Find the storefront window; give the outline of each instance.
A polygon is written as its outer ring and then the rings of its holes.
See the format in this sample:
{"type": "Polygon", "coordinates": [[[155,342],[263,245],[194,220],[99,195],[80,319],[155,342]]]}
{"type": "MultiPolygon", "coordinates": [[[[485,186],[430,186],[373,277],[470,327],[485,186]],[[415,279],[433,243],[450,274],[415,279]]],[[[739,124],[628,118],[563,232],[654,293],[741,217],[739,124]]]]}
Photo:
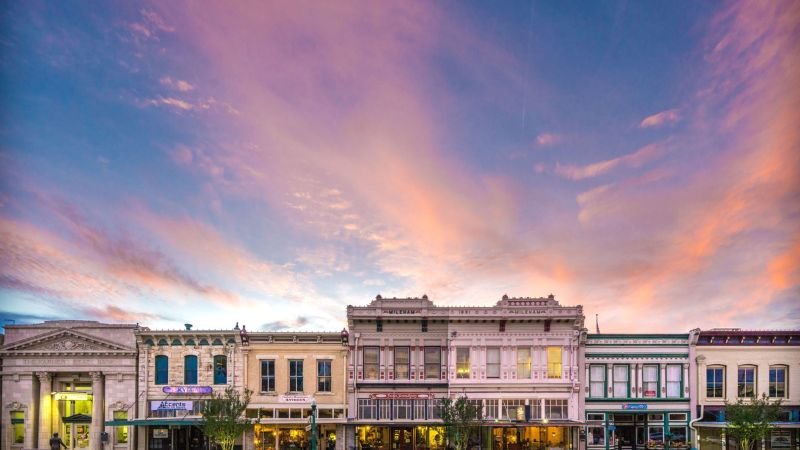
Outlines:
{"type": "Polygon", "coordinates": [[[648,429],[648,441],[659,443],[664,441],[663,426],[649,426],[648,429]]]}
{"type": "Polygon", "coordinates": [[[525,402],[521,399],[509,399],[505,400],[502,400],[503,409],[502,412],[502,419],[509,420],[519,420],[519,411],[522,407],[523,415],[524,420],[524,406],[525,402]]]}
{"type": "Polygon", "coordinates": [[[254,424],[254,444],[255,450],[276,450],[275,445],[275,436],[276,436],[274,428],[269,428],[260,424],[254,424]]]}
{"type": "MultiPolygon", "coordinates": [[[[125,426],[121,426],[119,427],[115,427],[115,431],[116,435],[115,442],[117,444],[128,444],[128,439],[129,427],[125,426]]],[[[128,419],[128,414],[126,410],[113,411],[113,419],[116,421],[124,421],[128,419]]]]}
{"type": "Polygon", "coordinates": [[[25,425],[24,427],[25,420],[24,411],[11,411],[10,416],[11,414],[12,440],[12,444],[24,444],[24,433],[25,425]]]}
{"type": "Polygon", "coordinates": [[[409,347],[394,347],[394,375],[395,379],[409,379],[410,350],[409,347]]]}
{"type": "Polygon", "coordinates": [[[456,377],[460,379],[466,379],[470,378],[470,349],[466,347],[456,348],[456,377]]]}
{"type": "Polygon", "coordinates": [[[356,427],[356,431],[359,450],[389,450],[389,427],[364,426],[362,427],[356,427]]]}
{"type": "Polygon", "coordinates": [[[588,445],[605,445],[605,428],[602,426],[596,426],[592,427],[589,427],[587,431],[587,439],[588,445]]]}
{"type": "Polygon", "coordinates": [[[687,440],[687,434],[686,427],[678,426],[679,427],[671,426],[669,427],[670,437],[670,442],[680,445],[686,444],[687,440]]]}
{"type": "Polygon", "coordinates": [[[698,430],[699,445],[701,450],[722,450],[722,433],[723,429],[717,428],[700,427],[698,430]]]}
{"type": "Polygon", "coordinates": [[[380,350],[379,347],[363,347],[363,375],[364,379],[378,379],[379,375],[379,354],[380,350]]]}
{"type": "Polygon", "coordinates": [[[301,450],[306,448],[306,431],[302,428],[298,428],[296,429],[283,429],[279,430],[279,448],[282,450],[301,450]]]}
{"type": "Polygon", "coordinates": [[[441,351],[439,347],[425,347],[424,352],[424,368],[425,372],[424,375],[425,379],[441,379],[441,351]]]}
{"type": "Polygon", "coordinates": [[[548,378],[562,378],[562,347],[547,347],[547,374],[548,378]]]}
{"type": "Polygon", "coordinates": [[[371,399],[358,399],[358,419],[377,419],[377,400],[371,399]]]}
{"type": "Polygon", "coordinates": [[[487,378],[500,378],[500,348],[487,348],[487,353],[486,374],[487,378]]]}
{"type": "Polygon", "coordinates": [[[798,430],[796,429],[773,429],[770,433],[770,437],[768,441],[768,450],[790,449],[796,446],[798,430]]]}
{"type": "Polygon", "coordinates": [[[531,350],[532,349],[528,348],[521,347],[517,349],[517,379],[531,379],[531,350]]]}

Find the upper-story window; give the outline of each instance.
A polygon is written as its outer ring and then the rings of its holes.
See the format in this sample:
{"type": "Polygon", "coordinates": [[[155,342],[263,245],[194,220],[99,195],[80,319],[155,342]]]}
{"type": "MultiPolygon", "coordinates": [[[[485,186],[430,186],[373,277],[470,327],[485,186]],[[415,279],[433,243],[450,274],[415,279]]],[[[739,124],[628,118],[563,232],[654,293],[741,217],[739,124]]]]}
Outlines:
{"type": "Polygon", "coordinates": [[[394,347],[394,375],[395,379],[409,379],[410,351],[410,347],[394,347]]]}
{"type": "Polygon", "coordinates": [[[289,360],[289,392],[303,392],[304,388],[303,383],[303,360],[289,360]]]}
{"type": "Polygon", "coordinates": [[[487,348],[487,361],[486,366],[487,374],[487,378],[500,378],[500,370],[501,366],[500,359],[500,348],[492,347],[494,348],[487,348]]]}
{"type": "Polygon", "coordinates": [[[456,378],[466,379],[470,377],[470,349],[467,347],[456,348],[456,378]]]}
{"type": "Polygon", "coordinates": [[[551,346],[553,347],[547,347],[547,378],[562,378],[562,347],[551,346]]]}
{"type": "Polygon", "coordinates": [[[321,359],[317,361],[317,380],[318,384],[317,391],[320,392],[332,392],[332,360],[328,359],[321,359]]]}
{"type": "Polygon", "coordinates": [[[613,365],[613,396],[617,398],[624,398],[629,396],[629,365],[613,365]]]}
{"type": "Polygon", "coordinates": [[[545,399],[545,417],[549,419],[564,419],[568,418],[568,400],[564,399],[545,399]]]}
{"type": "Polygon", "coordinates": [[[725,396],[724,390],[725,386],[725,368],[722,366],[711,366],[706,368],[706,398],[724,398],[725,396]]]}
{"type": "Polygon", "coordinates": [[[642,379],[643,397],[650,398],[658,397],[659,385],[658,387],[659,375],[659,365],[648,364],[643,366],[642,375],[642,379]]]}
{"type": "Polygon", "coordinates": [[[783,398],[787,397],[787,389],[788,367],[783,365],[778,365],[769,367],[769,397],[778,398],[783,398]]]}
{"type": "Polygon", "coordinates": [[[517,379],[531,379],[531,349],[528,347],[518,347],[517,350],[517,379]]]}
{"type": "Polygon", "coordinates": [[[671,364],[666,366],[666,396],[672,398],[678,398],[682,397],[683,374],[682,365],[671,364]]]}
{"type": "Polygon", "coordinates": [[[154,384],[159,385],[164,385],[168,384],[168,375],[169,371],[168,364],[168,357],[164,355],[156,355],[155,358],[155,377],[154,384]]]}
{"type": "Polygon", "coordinates": [[[590,389],[590,398],[602,398],[606,396],[606,365],[590,365],[589,375],[590,389]]]}
{"type": "Polygon", "coordinates": [[[275,360],[261,360],[261,392],[275,392],[275,360]]]}
{"type": "Polygon", "coordinates": [[[216,355],[213,360],[214,362],[214,384],[227,384],[227,359],[225,355],[216,355]]]}
{"type": "Polygon", "coordinates": [[[364,347],[362,351],[363,363],[364,379],[379,379],[379,365],[380,347],[364,347]]]}
{"type": "Polygon", "coordinates": [[[425,379],[441,379],[441,349],[438,347],[424,347],[424,375],[425,379]]]}
{"type": "Polygon", "coordinates": [[[737,393],[738,397],[754,397],[756,394],[755,386],[756,386],[756,366],[739,366],[737,376],[737,393]]]}
{"type": "Polygon", "coordinates": [[[186,355],[184,358],[184,384],[188,385],[192,385],[197,384],[198,380],[198,357],[195,355],[186,355]]]}

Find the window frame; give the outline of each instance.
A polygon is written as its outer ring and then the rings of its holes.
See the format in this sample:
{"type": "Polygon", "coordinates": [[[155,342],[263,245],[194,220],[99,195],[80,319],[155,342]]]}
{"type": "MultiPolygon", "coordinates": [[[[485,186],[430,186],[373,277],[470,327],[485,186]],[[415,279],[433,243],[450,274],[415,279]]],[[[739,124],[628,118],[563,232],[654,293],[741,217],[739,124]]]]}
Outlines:
{"type": "Polygon", "coordinates": [[[546,346],[547,366],[547,379],[556,379],[563,378],[563,347],[559,346],[546,346]],[[557,361],[551,361],[551,351],[556,351],[557,349],[558,355],[557,361]]]}
{"type": "Polygon", "coordinates": [[[569,419],[569,399],[545,399],[545,418],[550,419],[569,419]],[[553,416],[552,412],[558,409],[562,417],[557,417],[553,416]]]}
{"type": "MultiPolygon", "coordinates": [[[[124,445],[128,444],[130,437],[130,430],[128,426],[121,426],[119,427],[115,427],[114,434],[114,445],[124,445]]],[[[128,410],[115,410],[111,413],[114,421],[122,420],[127,421],[128,419],[128,410]]]]}
{"type": "Polygon", "coordinates": [[[154,385],[165,385],[169,384],[169,357],[166,355],[156,355],[154,362],[154,385]],[[163,361],[165,366],[163,368],[159,368],[159,361],[163,361]]]}
{"type": "Polygon", "coordinates": [[[530,379],[532,375],[532,353],[530,347],[518,347],[516,351],[516,365],[517,379],[530,379]],[[527,351],[527,361],[520,362],[520,351],[527,351]]]}
{"type": "Polygon", "coordinates": [[[706,367],[706,398],[713,399],[726,399],[725,393],[726,383],[725,384],[726,367],[723,365],[710,365],[706,367]],[[709,372],[713,372],[719,371],[719,379],[718,381],[715,373],[713,381],[709,382],[709,372]],[[715,392],[719,390],[719,395],[709,395],[710,390],[715,392]],[[713,382],[713,387],[709,385],[713,382]]]}
{"type": "Polygon", "coordinates": [[[499,379],[501,372],[501,355],[502,355],[500,347],[486,347],[486,378],[493,379],[499,379]],[[490,351],[492,355],[496,355],[496,362],[490,362],[490,351]],[[490,373],[490,367],[493,370],[490,373]]]}
{"type": "Polygon", "coordinates": [[[630,364],[613,364],[612,369],[612,398],[630,398],[630,389],[631,385],[630,380],[630,364]],[[617,394],[617,385],[622,383],[617,380],[617,368],[624,369],[625,371],[625,395],[621,396],[617,394]]]}
{"type": "Polygon", "coordinates": [[[199,359],[198,355],[189,354],[184,356],[184,385],[197,385],[199,380],[198,371],[199,373],[199,359]],[[193,368],[190,368],[190,361],[192,362],[193,368]]]}
{"type": "MultiPolygon", "coordinates": [[[[789,398],[789,394],[788,390],[789,384],[789,366],[782,364],[769,365],[768,380],[768,397],[773,398],[781,398],[785,399],[789,398]],[[772,381],[773,377],[773,370],[783,370],[783,382],[772,381]],[[782,384],[783,394],[781,395],[777,395],[778,382],[782,384]],[[773,395],[773,383],[775,386],[775,395],[773,395]]],[[[777,371],[776,373],[776,379],[777,377],[777,371]]]]}
{"type": "Polygon", "coordinates": [[[375,380],[380,379],[380,346],[364,346],[362,349],[362,376],[364,380],[375,380]],[[375,362],[367,362],[367,358],[368,352],[372,352],[375,351],[375,362]],[[372,372],[374,369],[374,376],[369,376],[372,372]]]}
{"type": "Polygon", "coordinates": [[[471,356],[471,351],[470,347],[456,347],[456,379],[471,379],[471,366],[470,362],[471,356]],[[465,352],[466,356],[466,359],[463,358],[465,352]]]}
{"type": "Polygon", "coordinates": [[[401,379],[406,380],[410,379],[410,371],[411,349],[409,346],[395,346],[393,350],[394,378],[395,379],[401,379]],[[406,359],[404,363],[398,361],[398,354],[403,353],[397,350],[401,350],[405,351],[406,359]],[[397,369],[400,367],[405,367],[405,375],[400,377],[400,371],[397,369]]]}
{"type": "Polygon", "coordinates": [[[25,442],[25,422],[26,416],[25,411],[21,410],[9,410],[10,425],[9,429],[10,437],[10,446],[17,447],[24,446],[25,442]],[[21,440],[17,439],[21,436],[21,440]]]}
{"type": "Polygon", "coordinates": [[[332,392],[332,359],[322,358],[324,359],[317,359],[317,392],[332,392]],[[328,374],[321,373],[327,364],[328,374]]]}
{"type": "Polygon", "coordinates": [[[289,371],[288,370],[289,385],[288,392],[304,392],[304,359],[288,359],[289,371]]]}
{"type": "Polygon", "coordinates": [[[589,398],[606,398],[608,395],[608,389],[607,380],[608,376],[606,364],[589,364],[589,398]],[[592,368],[602,368],[602,380],[594,380],[592,377],[592,368]],[[597,384],[602,382],[602,396],[597,396],[593,395],[593,385],[597,384]]]}
{"type": "Polygon", "coordinates": [[[665,398],[683,398],[684,390],[684,369],[682,364],[666,364],[665,367],[665,398]],[[677,381],[675,380],[670,380],[670,367],[677,367],[679,376],[677,381]],[[678,396],[670,395],[670,386],[676,384],[677,384],[678,396]]]}
{"type": "Polygon", "coordinates": [[[423,350],[423,357],[424,371],[423,375],[424,379],[441,379],[442,355],[441,348],[437,346],[426,346],[423,350]],[[436,362],[428,362],[428,354],[436,355],[436,362]],[[434,366],[436,371],[436,375],[432,377],[429,377],[429,370],[433,370],[434,366]]]}
{"type": "Polygon", "coordinates": [[[272,393],[276,392],[276,363],[275,359],[260,359],[260,367],[261,383],[260,385],[262,393],[272,393]],[[264,390],[264,384],[265,380],[267,383],[267,387],[268,389],[271,381],[272,389],[268,390],[264,390]],[[267,368],[267,374],[265,374],[265,363],[267,368]],[[271,375],[269,369],[271,366],[271,375]]]}
{"type": "Polygon", "coordinates": [[[644,364],[642,367],[642,398],[658,398],[660,397],[660,364],[644,364]],[[655,368],[655,380],[646,380],[645,375],[647,372],[646,368],[655,368]],[[655,384],[654,395],[650,397],[646,395],[648,391],[647,386],[654,383],[655,384]]]}
{"type": "Polygon", "coordinates": [[[750,364],[746,364],[737,366],[737,398],[754,398],[757,394],[757,384],[758,380],[757,373],[757,366],[750,364]],[[745,378],[744,383],[741,379],[742,371],[746,371],[749,369],[753,371],[753,379],[751,383],[752,395],[748,396],[746,394],[742,396],[742,388],[743,386],[746,392],[748,383],[745,378]]]}
{"type": "Polygon", "coordinates": [[[227,356],[219,354],[213,356],[213,385],[227,385],[227,356]],[[219,360],[224,362],[223,366],[224,372],[220,376],[220,371],[218,365],[219,360]],[[225,378],[219,378],[223,376],[225,378]]]}

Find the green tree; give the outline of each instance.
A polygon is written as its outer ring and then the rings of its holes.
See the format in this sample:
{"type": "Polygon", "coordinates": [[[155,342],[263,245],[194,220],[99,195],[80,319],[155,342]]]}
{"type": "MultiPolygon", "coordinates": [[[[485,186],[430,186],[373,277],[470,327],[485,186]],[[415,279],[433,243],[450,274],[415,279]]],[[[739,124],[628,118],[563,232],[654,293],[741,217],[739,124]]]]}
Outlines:
{"type": "Polygon", "coordinates": [[[223,450],[232,450],[236,440],[241,435],[249,428],[250,424],[244,417],[245,410],[250,401],[252,391],[246,388],[243,393],[229,385],[224,392],[214,392],[211,398],[204,401],[202,412],[202,429],[205,435],[220,445],[223,450]]]}
{"type": "Polygon", "coordinates": [[[780,408],[781,400],[770,402],[764,393],[761,398],[755,397],[748,399],[738,399],[736,403],[730,403],[726,402],[725,417],[728,424],[726,431],[727,435],[737,440],[741,450],[752,450],[755,442],[769,437],[771,431],[774,427],[773,423],[777,420],[780,408]]]}
{"type": "Polygon", "coordinates": [[[478,420],[480,411],[478,406],[471,403],[464,395],[455,399],[446,398],[442,400],[441,407],[441,416],[450,444],[457,450],[465,450],[468,445],[470,436],[473,431],[478,425],[478,420]]]}

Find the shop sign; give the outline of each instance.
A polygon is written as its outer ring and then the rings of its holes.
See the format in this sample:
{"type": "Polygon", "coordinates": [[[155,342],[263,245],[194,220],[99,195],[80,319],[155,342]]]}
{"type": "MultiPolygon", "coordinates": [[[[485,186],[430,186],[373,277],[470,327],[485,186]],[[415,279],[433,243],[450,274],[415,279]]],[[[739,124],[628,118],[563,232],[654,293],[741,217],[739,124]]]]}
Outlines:
{"type": "Polygon", "coordinates": [[[169,394],[210,394],[214,391],[211,386],[164,386],[162,389],[163,392],[169,394]]]}
{"type": "Polygon", "coordinates": [[[627,404],[623,404],[623,405],[622,409],[627,410],[647,410],[649,405],[645,404],[637,404],[629,403],[627,404]]]}
{"type": "Polygon", "coordinates": [[[302,404],[311,403],[314,399],[314,397],[310,395],[278,395],[278,403],[289,403],[302,404]]]}
{"type": "Polygon", "coordinates": [[[370,394],[370,399],[431,399],[435,396],[431,393],[421,393],[399,392],[392,392],[388,393],[384,393],[370,394]]]}
{"type": "Polygon", "coordinates": [[[162,401],[151,401],[151,411],[191,411],[193,408],[193,401],[175,401],[166,400],[162,401]]]}
{"type": "Polygon", "coordinates": [[[791,430],[785,429],[780,430],[776,429],[771,431],[771,448],[775,449],[780,448],[791,448],[792,444],[791,434],[791,430]]]}
{"type": "Polygon", "coordinates": [[[90,393],[84,392],[74,392],[69,391],[65,392],[56,392],[53,394],[54,400],[58,401],[63,400],[67,400],[84,401],[89,400],[90,393]]]}
{"type": "Polygon", "coordinates": [[[654,390],[647,390],[645,391],[644,392],[644,397],[652,398],[656,397],[656,391],[654,390]]]}
{"type": "Polygon", "coordinates": [[[153,438],[156,439],[168,439],[169,437],[169,430],[165,428],[154,428],[152,434],[153,432],[153,438]]]}

